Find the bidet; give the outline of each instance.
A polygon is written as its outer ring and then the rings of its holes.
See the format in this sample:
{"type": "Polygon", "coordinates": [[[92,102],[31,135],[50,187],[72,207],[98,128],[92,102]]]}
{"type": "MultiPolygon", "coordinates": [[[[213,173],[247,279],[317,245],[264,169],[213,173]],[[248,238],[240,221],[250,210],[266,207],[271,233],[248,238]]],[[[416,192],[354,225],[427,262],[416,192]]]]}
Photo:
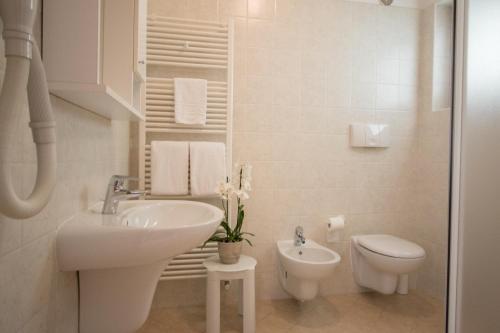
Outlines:
{"type": "Polygon", "coordinates": [[[304,240],[303,244],[297,246],[295,240],[283,240],[277,242],[277,246],[279,259],[279,270],[280,282],[283,288],[291,295],[295,298],[302,301],[313,299],[318,293],[320,281],[332,275],[336,266],[338,265],[341,259],[339,254],[334,251],[322,246],[311,240],[304,240]]]}

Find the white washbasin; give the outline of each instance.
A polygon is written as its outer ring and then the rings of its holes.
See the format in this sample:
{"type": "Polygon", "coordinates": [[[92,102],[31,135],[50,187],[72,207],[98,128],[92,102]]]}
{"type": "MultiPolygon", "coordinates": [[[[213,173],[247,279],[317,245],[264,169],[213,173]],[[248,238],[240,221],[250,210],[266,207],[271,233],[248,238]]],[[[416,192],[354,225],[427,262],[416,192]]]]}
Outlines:
{"type": "Polygon", "coordinates": [[[223,212],[218,208],[205,203],[190,201],[168,201],[138,200],[120,203],[119,210],[116,215],[104,215],[100,213],[102,204],[94,206],[87,212],[79,214],[64,224],[60,229],[57,236],[57,256],[60,269],[64,271],[68,271],[136,266],[163,261],[185,252],[201,244],[215,231],[223,216],[223,212]]]}
{"type": "Polygon", "coordinates": [[[208,204],[194,201],[137,200],[121,202],[116,215],[101,215],[102,204],[96,205],[89,210],[77,215],[62,225],[57,234],[56,241],[59,268],[64,271],[79,271],[80,295],[80,333],[131,333],[138,329],[147,318],[156,286],[162,271],[171,259],[200,245],[214,233],[223,217],[223,212],[218,208],[208,204]]]}

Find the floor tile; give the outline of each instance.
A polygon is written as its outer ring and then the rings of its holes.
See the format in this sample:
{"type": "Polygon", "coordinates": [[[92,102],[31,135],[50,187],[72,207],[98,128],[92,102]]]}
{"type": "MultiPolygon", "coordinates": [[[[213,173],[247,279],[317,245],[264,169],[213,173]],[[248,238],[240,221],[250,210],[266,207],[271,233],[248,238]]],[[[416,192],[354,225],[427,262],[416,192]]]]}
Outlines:
{"type": "MultiPolygon", "coordinates": [[[[338,295],[317,298],[307,302],[299,302],[293,299],[271,300],[258,300],[256,305],[257,333],[419,333],[444,333],[444,309],[443,304],[440,300],[413,292],[407,295],[384,295],[373,293],[338,295]]],[[[202,305],[201,306],[184,307],[153,309],[147,321],[138,333],[163,333],[167,332],[184,333],[205,333],[205,309],[202,305]]],[[[242,332],[242,318],[238,313],[236,304],[222,306],[221,312],[221,333],[233,333],[242,332]]]]}

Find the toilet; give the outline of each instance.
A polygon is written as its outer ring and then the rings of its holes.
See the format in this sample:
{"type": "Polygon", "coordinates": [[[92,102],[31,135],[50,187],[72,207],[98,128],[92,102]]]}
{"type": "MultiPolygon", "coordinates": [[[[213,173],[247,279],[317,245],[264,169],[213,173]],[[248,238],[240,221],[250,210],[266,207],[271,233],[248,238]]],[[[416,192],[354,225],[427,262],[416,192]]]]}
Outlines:
{"type": "Polygon", "coordinates": [[[384,294],[391,294],[396,291],[400,294],[408,294],[408,274],[417,270],[424,260],[426,255],[424,249],[420,246],[407,240],[390,235],[378,234],[373,235],[357,235],[351,237],[351,261],[354,278],[357,284],[363,287],[377,291],[384,294]]]}

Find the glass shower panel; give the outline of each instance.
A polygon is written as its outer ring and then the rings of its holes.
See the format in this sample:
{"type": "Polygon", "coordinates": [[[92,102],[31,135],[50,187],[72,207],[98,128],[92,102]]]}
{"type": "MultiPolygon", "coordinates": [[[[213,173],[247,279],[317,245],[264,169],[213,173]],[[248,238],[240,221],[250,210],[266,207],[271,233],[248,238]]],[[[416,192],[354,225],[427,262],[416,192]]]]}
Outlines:
{"type": "Polygon", "coordinates": [[[459,261],[458,310],[458,332],[469,333],[500,332],[500,261],[498,257],[500,253],[500,78],[500,0],[475,0],[465,2],[469,5],[466,11],[466,33],[464,97],[464,108],[462,116],[462,141],[461,145],[462,157],[460,191],[461,233],[459,261]]]}

